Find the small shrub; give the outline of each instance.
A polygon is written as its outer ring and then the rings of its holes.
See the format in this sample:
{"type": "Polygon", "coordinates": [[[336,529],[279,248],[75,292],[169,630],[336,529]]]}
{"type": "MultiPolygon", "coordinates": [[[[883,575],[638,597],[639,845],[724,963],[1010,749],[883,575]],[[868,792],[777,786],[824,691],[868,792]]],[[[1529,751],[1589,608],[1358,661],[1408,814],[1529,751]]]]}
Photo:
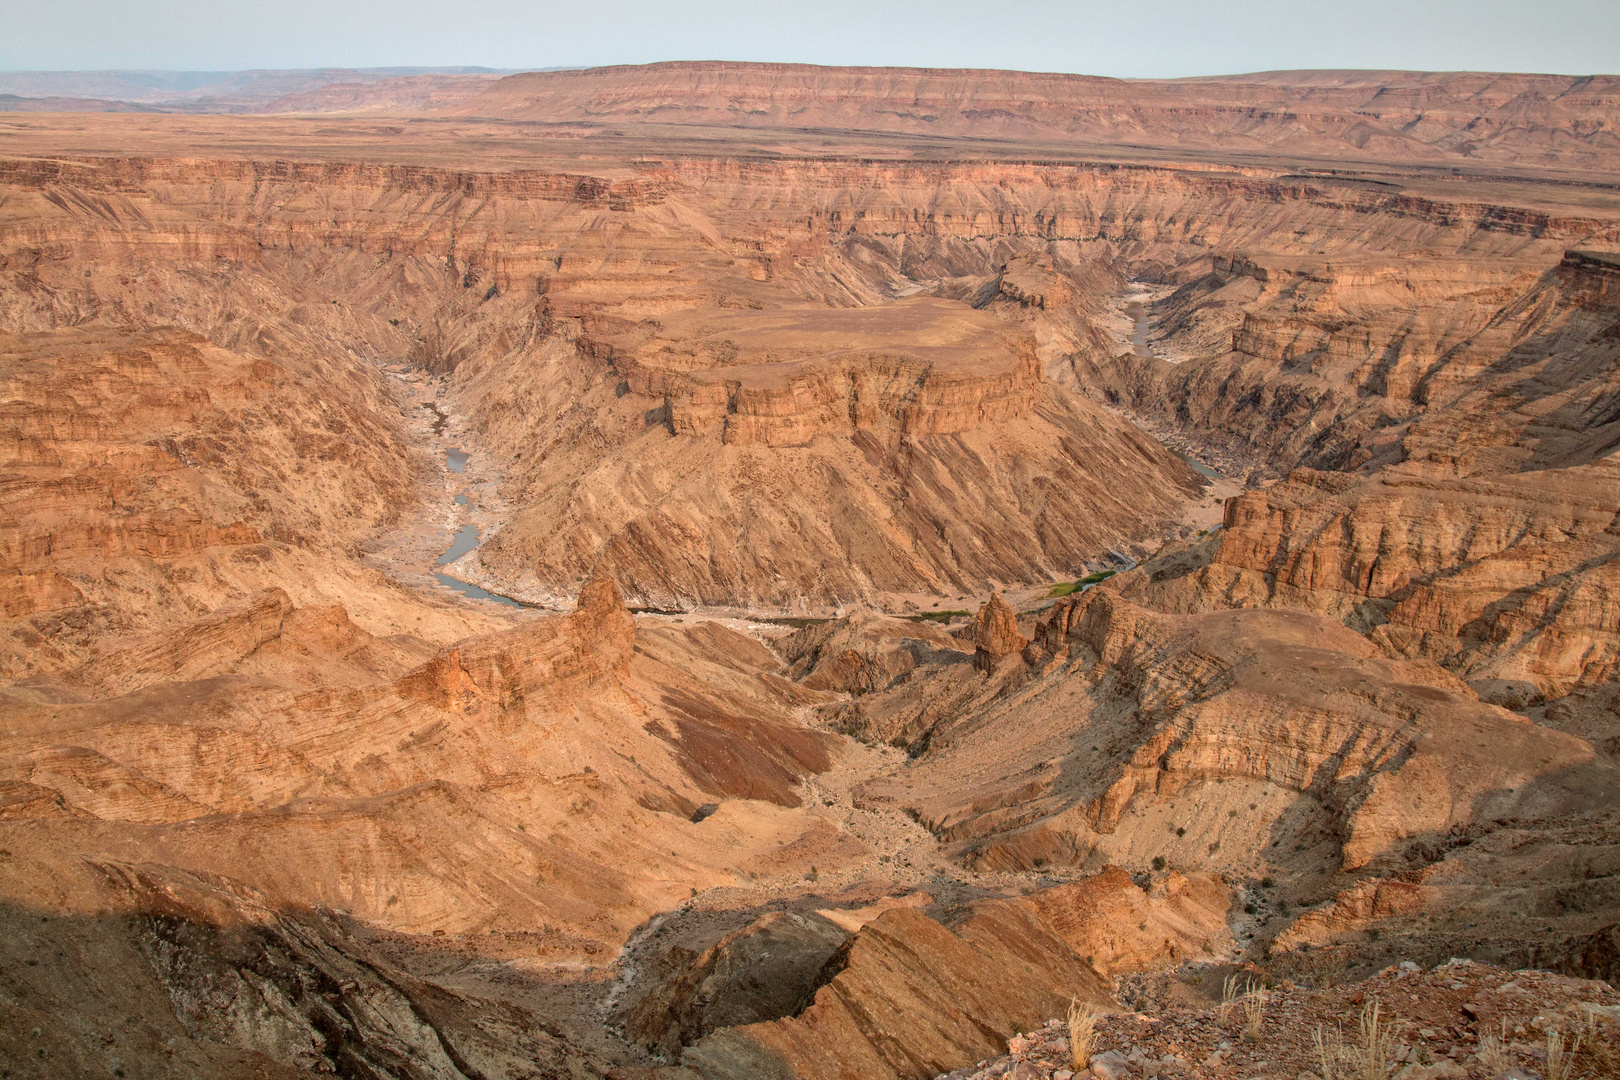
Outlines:
{"type": "Polygon", "coordinates": [[[1166,859],[1162,856],[1155,856],[1152,861],[1152,868],[1156,871],[1163,871],[1166,867],[1166,859]]]}
{"type": "MultiPolygon", "coordinates": [[[[942,623],[948,623],[958,617],[970,616],[971,612],[964,610],[944,610],[935,612],[926,612],[904,616],[911,621],[932,621],[942,623]]],[[[827,620],[815,620],[819,622],[827,620]]]]}

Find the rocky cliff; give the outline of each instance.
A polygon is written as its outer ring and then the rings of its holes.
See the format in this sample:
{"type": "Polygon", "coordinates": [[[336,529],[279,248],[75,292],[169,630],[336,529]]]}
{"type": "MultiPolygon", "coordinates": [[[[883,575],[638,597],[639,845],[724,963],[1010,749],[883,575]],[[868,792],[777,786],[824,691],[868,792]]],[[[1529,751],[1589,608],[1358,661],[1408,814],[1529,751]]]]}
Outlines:
{"type": "Polygon", "coordinates": [[[1390,472],[1365,482],[1344,474],[1299,470],[1284,482],[1228,502],[1225,529],[1207,550],[1119,580],[1113,586],[1165,610],[1192,611],[1240,605],[1302,608],[1328,614],[1367,634],[1390,655],[1430,658],[1465,678],[1482,694],[1517,708],[1564,697],[1576,689],[1613,682],[1616,646],[1611,625],[1617,487],[1615,464],[1608,457],[1588,465],[1460,480],[1436,479],[1390,472]]]}
{"type": "Polygon", "coordinates": [[[1613,449],[1616,271],[1606,262],[1569,249],[1555,264],[1447,257],[1390,261],[1248,257],[1213,258],[1210,269],[1161,301],[1158,338],[1163,348],[1192,359],[1176,365],[1125,357],[1104,379],[1118,388],[1109,391],[1143,409],[1193,421],[1202,435],[1260,469],[1284,472],[1296,464],[1366,472],[1395,465],[1433,475],[1471,475],[1586,461],[1613,449]]]}

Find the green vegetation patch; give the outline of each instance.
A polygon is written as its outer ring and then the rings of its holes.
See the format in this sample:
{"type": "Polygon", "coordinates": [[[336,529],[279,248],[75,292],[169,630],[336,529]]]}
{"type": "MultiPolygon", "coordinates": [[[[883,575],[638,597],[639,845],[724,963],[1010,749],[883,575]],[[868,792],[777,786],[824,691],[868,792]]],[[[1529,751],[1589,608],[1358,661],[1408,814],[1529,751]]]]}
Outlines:
{"type": "Polygon", "coordinates": [[[949,610],[945,611],[929,612],[904,616],[910,621],[931,621],[946,623],[959,616],[969,616],[971,612],[964,610],[949,610]]]}
{"type": "Polygon", "coordinates": [[[1053,586],[1050,593],[1051,597],[1061,597],[1070,595],[1086,586],[1095,584],[1115,575],[1117,571],[1107,570],[1087,575],[1075,582],[1058,584],[1053,586]]]}

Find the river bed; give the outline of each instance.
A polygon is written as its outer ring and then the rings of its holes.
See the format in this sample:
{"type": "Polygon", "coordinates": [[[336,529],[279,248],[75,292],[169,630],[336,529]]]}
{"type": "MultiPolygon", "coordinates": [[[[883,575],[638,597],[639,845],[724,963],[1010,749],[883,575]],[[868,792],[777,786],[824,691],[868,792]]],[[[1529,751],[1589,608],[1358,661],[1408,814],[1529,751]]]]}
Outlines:
{"type": "MultiPolygon", "coordinates": [[[[494,592],[436,569],[432,575],[439,583],[468,598],[489,601],[513,607],[524,608],[537,606],[494,592]]],[[[477,549],[483,532],[476,524],[462,524],[456,529],[449,547],[435,559],[434,567],[447,567],[477,549]]],[[[459,447],[445,449],[445,468],[450,474],[464,475],[471,459],[471,454],[459,447]]],[[[467,508],[470,504],[467,491],[461,491],[454,496],[453,501],[458,507],[467,508]]]]}

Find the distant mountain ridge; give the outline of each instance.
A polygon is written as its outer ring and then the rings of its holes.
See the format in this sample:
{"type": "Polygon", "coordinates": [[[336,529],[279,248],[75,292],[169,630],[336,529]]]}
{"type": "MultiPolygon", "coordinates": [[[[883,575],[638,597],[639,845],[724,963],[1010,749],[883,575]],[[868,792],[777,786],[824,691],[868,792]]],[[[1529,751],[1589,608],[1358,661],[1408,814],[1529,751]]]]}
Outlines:
{"type": "Polygon", "coordinates": [[[669,129],[688,128],[839,132],[1013,142],[1032,146],[1129,148],[1237,157],[1265,155],[1336,162],[1372,161],[1447,166],[1469,163],[1620,172],[1620,76],[1517,73],[1299,70],[1162,80],[1126,80],[1092,75],[977,69],[850,67],[716,61],[672,62],[512,73],[471,67],[215,72],[132,71],[0,73],[0,111],[129,111],[131,107],[183,112],[447,115],[537,123],[669,129]]]}
{"type": "Polygon", "coordinates": [[[402,66],[377,68],[257,69],[237,71],[193,71],[129,70],[0,72],[0,94],[32,99],[76,99],[86,109],[100,102],[114,107],[103,111],[128,111],[115,107],[120,103],[151,106],[176,111],[225,112],[251,110],[290,95],[308,93],[333,84],[363,84],[414,77],[497,77],[514,71],[471,66],[421,67],[402,66]]]}
{"type": "Polygon", "coordinates": [[[1173,80],[1126,80],[1084,75],[963,69],[817,67],[812,65],[678,62],[506,76],[453,110],[461,115],[557,122],[643,123],[761,128],[816,128],[1048,142],[1267,152],[1404,161],[1468,159],[1602,169],[1620,167],[1620,77],[1461,72],[1279,72],[1173,80]]]}

